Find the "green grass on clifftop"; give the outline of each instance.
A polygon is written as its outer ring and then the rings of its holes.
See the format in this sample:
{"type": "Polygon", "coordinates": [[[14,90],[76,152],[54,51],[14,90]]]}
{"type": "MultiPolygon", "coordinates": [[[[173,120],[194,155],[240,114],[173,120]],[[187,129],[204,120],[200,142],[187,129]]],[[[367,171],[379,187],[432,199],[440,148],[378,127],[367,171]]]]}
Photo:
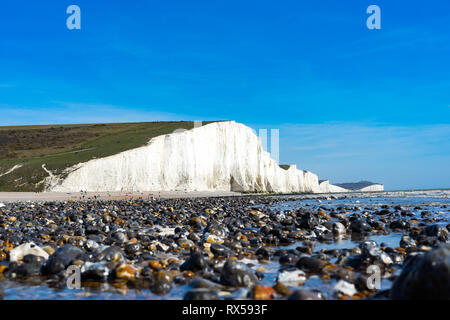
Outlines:
{"type": "MultiPolygon", "coordinates": [[[[0,127],[0,191],[43,191],[44,185],[40,182],[49,175],[42,167],[43,163],[54,174],[61,174],[63,170],[73,165],[93,159],[105,157],[145,145],[150,139],[157,136],[171,133],[177,129],[191,129],[195,126],[193,122],[178,121],[180,122],[153,122],[131,123],[56,125],[32,126],[12,126],[0,127]],[[16,165],[22,166],[8,174],[4,174],[16,165]]],[[[212,122],[203,122],[204,125],[212,122]]]]}

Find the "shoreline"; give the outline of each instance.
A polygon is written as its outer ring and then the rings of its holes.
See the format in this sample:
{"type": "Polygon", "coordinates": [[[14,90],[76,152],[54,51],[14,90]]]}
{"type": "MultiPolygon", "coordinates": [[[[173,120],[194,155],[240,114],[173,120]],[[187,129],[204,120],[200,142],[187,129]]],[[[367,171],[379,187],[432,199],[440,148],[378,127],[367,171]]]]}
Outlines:
{"type": "Polygon", "coordinates": [[[386,195],[399,194],[411,193],[424,192],[447,192],[450,196],[450,189],[422,189],[372,191],[361,192],[361,191],[334,193],[291,193],[287,194],[283,193],[245,193],[229,191],[148,191],[139,192],[137,191],[89,192],[0,192],[0,202],[37,201],[67,201],[71,200],[75,201],[92,200],[116,200],[139,199],[173,199],[196,198],[215,198],[220,197],[224,198],[233,197],[290,197],[288,196],[297,197],[315,198],[328,197],[334,198],[339,197],[375,195],[388,194],[386,195]]]}
{"type": "Polygon", "coordinates": [[[0,192],[0,202],[34,201],[65,201],[72,200],[76,201],[85,200],[115,200],[138,199],[147,199],[152,198],[165,199],[188,198],[219,197],[241,196],[242,193],[221,191],[216,192],[206,191],[187,192],[181,191],[164,191],[142,192],[122,192],[70,192],[42,192],[38,193],[34,192],[0,192]]]}

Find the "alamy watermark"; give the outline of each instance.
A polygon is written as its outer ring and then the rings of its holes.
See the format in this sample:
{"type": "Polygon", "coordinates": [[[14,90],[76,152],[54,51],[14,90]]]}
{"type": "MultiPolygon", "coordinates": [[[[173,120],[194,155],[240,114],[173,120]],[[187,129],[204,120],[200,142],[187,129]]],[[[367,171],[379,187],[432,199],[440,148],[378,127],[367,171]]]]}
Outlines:
{"type": "MultiPolygon", "coordinates": [[[[68,6],[65,13],[70,14],[66,21],[66,25],[69,30],[81,30],[81,10],[79,6],[73,4],[68,6]]],[[[381,29],[381,8],[377,5],[371,5],[366,8],[366,13],[371,15],[366,19],[366,25],[369,30],[377,29],[377,30],[381,29]]]]}
{"type": "MultiPolygon", "coordinates": [[[[263,150],[269,152],[272,159],[279,165],[279,129],[270,129],[270,152],[268,149],[268,129],[259,129],[257,134],[255,130],[254,132],[258,137],[261,143],[263,150]]],[[[194,129],[197,128],[202,127],[203,124],[202,121],[194,121],[194,129]]],[[[182,128],[178,128],[171,133],[181,133],[189,130],[182,128]]]]}
{"type": "Polygon", "coordinates": [[[373,290],[379,290],[381,287],[381,271],[379,266],[375,265],[369,265],[366,271],[369,276],[367,279],[367,283],[366,284],[368,289],[373,290]]]}
{"type": "Polygon", "coordinates": [[[376,29],[381,29],[381,10],[379,6],[377,5],[371,5],[367,8],[366,12],[367,14],[371,14],[367,19],[366,24],[367,28],[371,30],[376,29]]]}
{"type": "Polygon", "coordinates": [[[259,133],[258,136],[261,142],[263,150],[265,150],[270,153],[272,159],[278,164],[279,164],[279,129],[271,129],[270,132],[270,152],[268,149],[268,130],[266,129],[259,129],[259,133]]]}
{"type": "Polygon", "coordinates": [[[74,265],[70,265],[67,269],[66,271],[68,275],[66,282],[66,284],[69,289],[80,289],[81,287],[81,268],[78,266],[74,265]]]}

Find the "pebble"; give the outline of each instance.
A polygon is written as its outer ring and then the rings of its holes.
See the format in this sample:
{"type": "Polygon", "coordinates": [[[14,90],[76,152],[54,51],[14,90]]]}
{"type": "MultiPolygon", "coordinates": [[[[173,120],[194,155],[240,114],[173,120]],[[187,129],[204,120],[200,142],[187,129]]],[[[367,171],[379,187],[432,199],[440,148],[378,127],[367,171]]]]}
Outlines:
{"type": "Polygon", "coordinates": [[[339,222],[336,222],[332,224],[332,230],[333,234],[338,236],[340,235],[344,235],[346,233],[346,229],[344,225],[343,224],[339,222]]]}
{"type": "Polygon", "coordinates": [[[424,254],[416,255],[409,259],[406,265],[399,276],[395,281],[390,291],[390,297],[393,299],[416,299],[427,300],[431,299],[436,300],[450,300],[450,244],[441,244],[436,248],[424,254]]]}
{"type": "Polygon", "coordinates": [[[417,247],[416,246],[416,244],[414,240],[409,236],[402,236],[401,240],[400,241],[400,247],[405,248],[417,247]]]}
{"type": "Polygon", "coordinates": [[[240,288],[229,294],[225,296],[225,299],[238,300],[243,300],[248,298],[249,294],[249,290],[245,288],[240,288]]]}
{"type": "Polygon", "coordinates": [[[304,289],[298,289],[300,290],[295,290],[288,298],[288,300],[325,300],[325,296],[320,290],[314,289],[310,290],[304,289]]]}
{"type": "Polygon", "coordinates": [[[220,279],[223,284],[232,286],[250,288],[254,287],[258,282],[258,280],[253,271],[243,263],[232,260],[227,260],[223,266],[220,279]]]}
{"type": "Polygon", "coordinates": [[[216,291],[211,290],[203,288],[199,288],[197,289],[193,289],[186,292],[183,299],[186,300],[217,300],[220,298],[219,297],[216,291]]]}
{"type": "Polygon", "coordinates": [[[100,281],[102,282],[107,281],[111,274],[113,264],[111,264],[108,262],[98,262],[94,263],[90,262],[85,262],[81,268],[81,276],[83,281],[100,281]]]}
{"type": "Polygon", "coordinates": [[[109,246],[111,247],[107,247],[99,253],[96,257],[97,261],[114,262],[125,262],[125,255],[121,248],[117,246],[109,246]]]}
{"type": "Polygon", "coordinates": [[[447,231],[445,229],[438,225],[429,225],[424,229],[424,233],[428,236],[435,237],[445,236],[447,235],[447,231]]]}
{"type": "Polygon", "coordinates": [[[231,254],[231,250],[225,246],[218,243],[212,243],[210,247],[210,251],[216,256],[218,256],[229,257],[231,254]]]}
{"type": "Polygon", "coordinates": [[[272,287],[266,286],[258,285],[254,287],[253,292],[253,298],[259,300],[271,300],[273,296],[276,292],[272,287]]]}
{"type": "Polygon", "coordinates": [[[307,273],[319,273],[322,269],[325,266],[326,262],[319,259],[313,257],[303,256],[298,261],[296,265],[296,267],[302,270],[307,273]]]}
{"type": "Polygon", "coordinates": [[[224,287],[223,286],[217,283],[206,279],[200,278],[195,278],[189,282],[189,286],[193,288],[197,288],[216,289],[221,289],[224,287]]]}
{"type": "Polygon", "coordinates": [[[183,271],[189,270],[190,271],[196,272],[204,270],[206,268],[207,264],[206,260],[202,253],[198,252],[195,252],[190,256],[188,260],[187,260],[180,266],[180,270],[183,271]]]}
{"type": "Polygon", "coordinates": [[[83,256],[84,256],[84,252],[79,248],[69,244],[60,247],[53,255],[52,254],[46,263],[43,268],[43,274],[55,274],[62,271],[70,265],[72,261],[76,260],[83,256]]]}
{"type": "Polygon", "coordinates": [[[292,290],[290,290],[287,286],[282,283],[278,283],[273,287],[275,290],[275,291],[283,296],[290,296],[288,295],[292,294],[292,290]]]}
{"type": "Polygon", "coordinates": [[[116,268],[115,272],[116,278],[124,280],[130,280],[135,278],[138,272],[138,270],[131,265],[130,264],[122,263],[116,268]]]}
{"type": "Polygon", "coordinates": [[[343,280],[339,280],[336,284],[333,289],[333,294],[337,296],[343,295],[352,296],[357,293],[357,291],[354,285],[348,282],[343,280]]]}
{"type": "MultiPolygon", "coordinates": [[[[226,198],[122,200],[118,201],[94,200],[23,203],[9,203],[0,209],[0,225],[2,229],[0,240],[0,275],[11,281],[30,281],[57,288],[65,288],[68,273],[64,272],[70,264],[82,267],[82,286],[93,287],[106,292],[150,289],[152,293],[163,296],[198,299],[326,299],[325,295],[313,287],[328,287],[331,292],[335,283],[340,285],[329,298],[383,298],[376,290],[369,290],[364,283],[367,279],[366,268],[373,264],[379,266],[384,280],[394,282],[407,279],[412,288],[400,283],[396,284],[401,297],[414,297],[425,290],[418,276],[399,276],[406,265],[415,270],[423,270],[425,263],[412,262],[434,252],[440,244],[448,242],[449,223],[445,221],[448,208],[441,206],[438,211],[424,205],[418,209],[407,206],[368,204],[356,206],[352,196],[339,197],[346,205],[329,206],[326,197],[317,196],[323,203],[302,203],[303,196],[294,196],[288,207],[271,207],[287,199],[280,197],[253,196],[226,198]],[[367,237],[388,235],[393,232],[401,233],[400,247],[369,241],[367,237]],[[349,243],[348,248],[335,245],[341,240],[349,243]],[[31,242],[36,245],[35,252],[26,251],[31,242]]],[[[433,277],[440,283],[448,282],[444,272],[445,261],[434,256],[433,277]]],[[[435,289],[445,296],[438,284],[435,289]]]]}
{"type": "Polygon", "coordinates": [[[41,257],[47,260],[49,256],[49,254],[44,250],[32,242],[28,242],[20,245],[16,247],[9,252],[10,261],[13,262],[21,261],[25,255],[33,255],[41,257]]]}
{"type": "Polygon", "coordinates": [[[171,288],[172,289],[172,283],[164,280],[155,280],[150,287],[150,290],[155,294],[163,296],[170,292],[171,288]]]}
{"type": "Polygon", "coordinates": [[[368,223],[361,219],[357,219],[351,222],[350,227],[353,232],[360,233],[370,232],[371,231],[371,227],[368,223]]]}

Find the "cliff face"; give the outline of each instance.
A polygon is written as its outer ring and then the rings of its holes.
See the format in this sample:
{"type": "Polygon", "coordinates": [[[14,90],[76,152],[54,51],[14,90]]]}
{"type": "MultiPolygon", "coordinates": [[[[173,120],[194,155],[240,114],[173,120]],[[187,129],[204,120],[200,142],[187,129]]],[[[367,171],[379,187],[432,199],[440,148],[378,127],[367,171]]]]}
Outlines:
{"type": "Polygon", "coordinates": [[[366,192],[371,192],[384,191],[384,185],[380,184],[374,184],[360,189],[357,191],[366,192]]]}
{"type": "Polygon", "coordinates": [[[319,183],[319,188],[321,192],[328,193],[328,192],[333,193],[343,192],[347,192],[350,191],[346,189],[329,183],[329,180],[324,180],[319,183]]]}
{"type": "Polygon", "coordinates": [[[248,126],[232,121],[217,122],[187,131],[152,138],[147,145],[111,156],[81,163],[68,169],[64,177],[51,176],[46,180],[47,190],[64,192],[93,191],[156,191],[160,190],[175,191],[264,191],[281,193],[302,192],[334,192],[333,185],[320,186],[317,175],[310,172],[296,169],[294,165],[286,170],[279,167],[269,154],[263,150],[260,140],[248,126]]]}
{"type": "Polygon", "coordinates": [[[358,181],[360,182],[348,183],[343,183],[337,184],[335,185],[341,188],[349,190],[347,191],[364,192],[371,192],[382,191],[384,190],[384,186],[383,184],[375,183],[368,181],[358,181]]]}

